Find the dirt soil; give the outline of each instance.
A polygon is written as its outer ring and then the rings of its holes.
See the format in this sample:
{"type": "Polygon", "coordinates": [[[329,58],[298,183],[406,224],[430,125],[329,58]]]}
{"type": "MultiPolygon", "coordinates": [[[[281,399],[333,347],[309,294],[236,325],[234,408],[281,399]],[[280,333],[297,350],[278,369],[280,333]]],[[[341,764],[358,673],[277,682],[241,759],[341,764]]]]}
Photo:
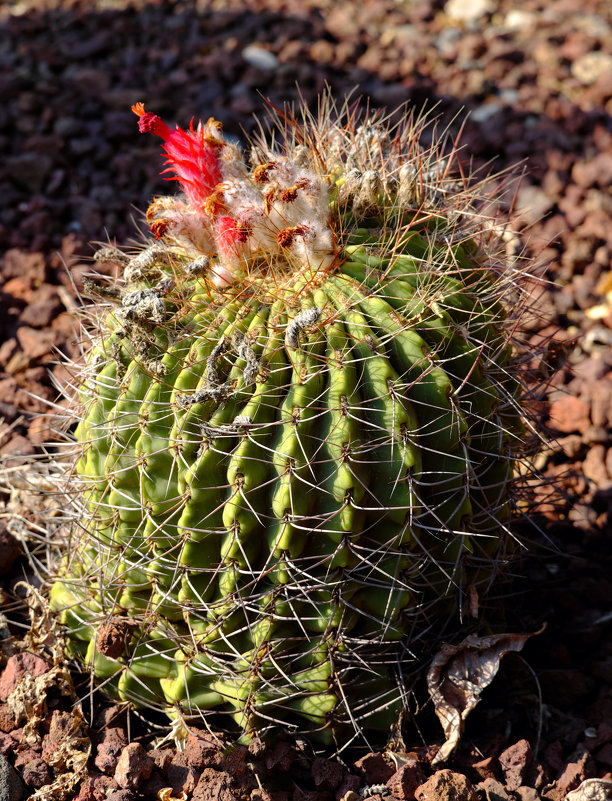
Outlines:
{"type": "Polygon", "coordinates": [[[24,0],[0,6],[0,249],[0,455],[2,459],[0,529],[0,797],[127,801],[133,799],[323,801],[389,797],[406,801],[560,801],[580,786],[575,800],[612,798],[612,438],[612,9],[606,0],[448,0],[194,0],[187,2],[24,0]],[[448,123],[461,110],[471,111],[461,141],[475,169],[488,163],[495,172],[519,164],[515,177],[500,184],[500,208],[507,208],[530,253],[548,267],[534,317],[528,321],[526,337],[535,348],[552,337],[546,359],[559,367],[536,402],[550,442],[537,461],[549,484],[536,490],[535,526],[522,528],[532,555],[515,566],[515,580],[507,586],[507,630],[523,633],[547,627],[518,653],[505,657],[499,674],[469,719],[458,752],[441,768],[430,763],[444,737],[428,704],[407,728],[404,748],[347,754],[339,761],[314,752],[301,740],[227,748],[206,731],[192,732],[183,750],[153,741],[164,733],[163,720],[145,720],[90,695],[87,677],[65,670],[43,601],[33,591],[27,596],[34,624],[24,614],[24,578],[36,588],[62,502],[41,514],[21,489],[54,426],[48,402],[62,402],[54,383],[66,384],[67,372],[57,355],[79,357],[74,315],[83,274],[90,271],[95,241],[133,241],[151,196],[164,192],[157,143],[138,135],[130,105],[138,101],[173,122],[215,116],[233,136],[254,130],[252,113],[262,109],[260,94],[279,106],[301,94],[310,105],[327,83],[339,98],[355,87],[376,108],[428,104],[448,123]]]}

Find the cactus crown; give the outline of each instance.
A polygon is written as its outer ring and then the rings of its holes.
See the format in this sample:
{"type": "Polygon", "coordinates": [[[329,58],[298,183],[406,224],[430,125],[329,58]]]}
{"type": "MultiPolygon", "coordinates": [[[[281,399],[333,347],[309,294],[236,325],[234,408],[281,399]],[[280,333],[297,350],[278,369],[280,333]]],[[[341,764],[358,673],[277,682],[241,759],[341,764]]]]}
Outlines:
{"type": "Polygon", "coordinates": [[[67,628],[69,646],[113,695],[139,705],[155,705],[181,720],[214,714],[248,736],[281,726],[305,731],[340,748],[373,728],[387,729],[398,717],[406,697],[405,672],[411,650],[459,609],[468,589],[488,584],[507,548],[513,474],[523,435],[521,389],[512,358],[513,319],[506,303],[517,272],[496,262],[492,231],[478,215],[475,191],[461,176],[450,178],[452,158],[441,158],[438,144],[423,150],[424,120],[407,117],[395,128],[346,106],[338,115],[328,99],[320,116],[279,114],[283,143],[254,140],[250,167],[214,120],[174,130],[136,103],[140,130],[161,136],[171,180],[179,181],[183,196],[155,198],[146,215],[157,241],[132,258],[110,248],[97,255],[123,265],[124,286],[106,293],[116,303],[100,327],[80,392],[82,415],[77,431],[81,504],[77,542],[51,597],[67,628]]]}

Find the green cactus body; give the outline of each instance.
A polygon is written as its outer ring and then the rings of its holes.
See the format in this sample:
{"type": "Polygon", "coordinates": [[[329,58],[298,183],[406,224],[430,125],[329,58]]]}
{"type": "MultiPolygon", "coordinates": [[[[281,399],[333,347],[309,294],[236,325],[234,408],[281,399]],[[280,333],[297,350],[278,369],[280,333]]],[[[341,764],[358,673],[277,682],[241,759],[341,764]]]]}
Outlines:
{"type": "MultiPolygon", "coordinates": [[[[215,245],[206,261],[176,219],[193,201],[168,133],[165,146],[190,201],[156,200],[151,215],[163,241],[126,263],[126,286],[120,308],[109,314],[81,389],[83,415],[75,435],[82,448],[76,469],[82,486],[83,514],[79,544],[52,590],[52,606],[61,611],[71,653],[80,657],[114,697],[186,718],[214,713],[247,736],[278,726],[307,731],[327,744],[350,729],[389,728],[401,711],[403,694],[397,668],[423,615],[447,614],[470,582],[489,580],[506,546],[513,462],[521,436],[520,385],[512,372],[509,327],[502,297],[508,286],[494,276],[486,252],[438,207],[436,219],[402,202],[390,155],[380,166],[381,190],[369,205],[350,183],[348,152],[359,150],[359,130],[351,135],[339,128],[300,171],[289,163],[298,147],[289,143],[283,157],[266,154],[252,174],[235,166],[233,180],[265,194],[266,229],[232,212],[220,133],[197,139],[197,131],[181,132],[209,158],[215,186],[200,190],[208,198],[220,193],[227,217],[208,209],[199,224],[215,245]],[[289,224],[281,229],[274,200],[284,192],[289,224]],[[323,223],[326,231],[307,236],[300,213],[313,228],[323,223]],[[299,211],[300,191],[308,194],[299,211]]],[[[375,161],[378,146],[372,145],[366,156],[375,161]]]]}

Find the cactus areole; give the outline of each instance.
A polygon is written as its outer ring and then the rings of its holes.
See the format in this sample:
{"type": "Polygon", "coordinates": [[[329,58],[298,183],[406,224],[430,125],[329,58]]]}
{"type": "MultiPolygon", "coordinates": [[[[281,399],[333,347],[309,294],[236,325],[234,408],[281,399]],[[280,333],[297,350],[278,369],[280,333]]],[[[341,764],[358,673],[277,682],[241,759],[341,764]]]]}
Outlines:
{"type": "Polygon", "coordinates": [[[374,730],[388,731],[403,710],[412,651],[420,641],[434,640],[445,622],[490,581],[507,548],[512,481],[523,429],[511,335],[517,320],[509,301],[517,270],[499,263],[492,225],[478,214],[478,189],[452,171],[456,148],[422,144],[425,122],[409,116],[397,125],[328,103],[320,115],[278,115],[280,135],[252,142],[250,163],[214,120],[174,130],[138,103],[139,130],[161,137],[170,180],[178,181],[182,194],[154,199],[146,217],[156,239],[135,255],[105,247],[97,257],[123,266],[118,288],[89,285],[102,296],[99,326],[80,387],[79,457],[75,475],[81,501],[75,543],[52,590],[52,607],[61,613],[70,653],[84,662],[106,692],[135,706],[160,709],[179,722],[204,719],[246,738],[276,730],[304,733],[336,748],[374,730]]]}

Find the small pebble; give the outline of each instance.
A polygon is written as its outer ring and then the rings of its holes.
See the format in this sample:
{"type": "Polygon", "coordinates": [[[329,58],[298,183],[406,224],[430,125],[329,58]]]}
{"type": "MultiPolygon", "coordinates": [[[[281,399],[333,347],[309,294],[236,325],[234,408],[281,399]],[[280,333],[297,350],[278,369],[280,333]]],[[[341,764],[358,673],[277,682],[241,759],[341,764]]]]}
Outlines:
{"type": "Polygon", "coordinates": [[[251,44],[244,48],[241,52],[242,57],[252,66],[258,69],[266,71],[274,71],[278,66],[278,59],[275,54],[256,44],[251,44]]]}

